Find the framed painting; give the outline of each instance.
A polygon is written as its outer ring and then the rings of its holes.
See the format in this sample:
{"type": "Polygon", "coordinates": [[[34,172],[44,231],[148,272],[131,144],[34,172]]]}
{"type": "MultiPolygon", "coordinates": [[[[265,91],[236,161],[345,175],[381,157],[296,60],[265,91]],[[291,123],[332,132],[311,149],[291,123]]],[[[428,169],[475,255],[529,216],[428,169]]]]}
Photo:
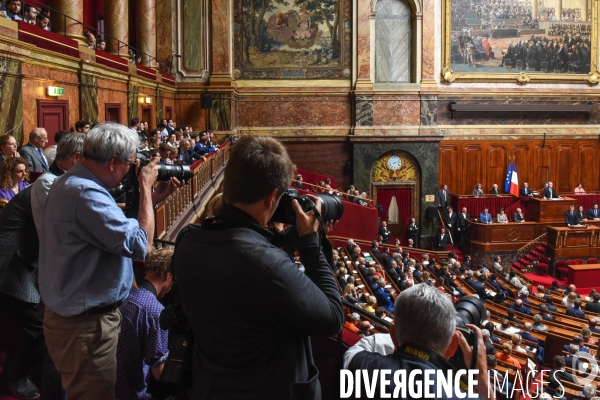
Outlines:
{"type": "Polygon", "coordinates": [[[528,82],[583,83],[594,85],[600,83],[600,72],[598,68],[598,0],[443,0],[443,59],[442,80],[448,83],[458,81],[517,82],[523,84],[528,82]]]}
{"type": "Polygon", "coordinates": [[[350,0],[236,0],[234,14],[234,78],[239,79],[349,79],[351,71],[351,40],[352,18],[350,0]]]}

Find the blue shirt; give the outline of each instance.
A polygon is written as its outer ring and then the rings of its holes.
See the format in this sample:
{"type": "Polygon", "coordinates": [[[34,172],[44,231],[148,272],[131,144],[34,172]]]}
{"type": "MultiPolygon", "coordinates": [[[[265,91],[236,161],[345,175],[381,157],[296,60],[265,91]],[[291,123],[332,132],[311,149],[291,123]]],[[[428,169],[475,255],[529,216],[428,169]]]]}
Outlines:
{"type": "Polygon", "coordinates": [[[132,258],[141,260],[146,257],[148,237],[146,232],[135,219],[128,219],[117,205],[102,182],[85,166],[79,163],[69,171],[55,180],[48,197],[42,223],[42,234],[40,241],[39,285],[42,298],[49,309],[62,316],[67,317],[81,314],[92,307],[105,306],[124,299],[128,294],[133,281],[132,258]]]}
{"type": "Polygon", "coordinates": [[[121,326],[117,349],[117,369],[116,400],[150,399],[151,395],[146,392],[146,379],[151,367],[166,360],[168,353],[168,331],[161,329],[159,325],[159,316],[164,307],[159,303],[155,295],[141,286],[137,289],[133,289],[120,307],[120,311],[122,315],[121,326]]]}

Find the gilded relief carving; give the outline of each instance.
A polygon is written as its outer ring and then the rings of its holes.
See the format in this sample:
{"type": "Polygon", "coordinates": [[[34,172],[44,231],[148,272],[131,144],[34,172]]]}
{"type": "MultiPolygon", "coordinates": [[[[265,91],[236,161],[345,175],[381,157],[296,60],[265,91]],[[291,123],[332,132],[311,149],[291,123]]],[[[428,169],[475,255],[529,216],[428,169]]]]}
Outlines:
{"type": "Polygon", "coordinates": [[[371,177],[372,182],[384,182],[407,181],[416,181],[418,178],[418,170],[412,158],[406,155],[406,153],[399,151],[394,151],[389,153],[388,153],[378,159],[373,166],[371,177]]]}

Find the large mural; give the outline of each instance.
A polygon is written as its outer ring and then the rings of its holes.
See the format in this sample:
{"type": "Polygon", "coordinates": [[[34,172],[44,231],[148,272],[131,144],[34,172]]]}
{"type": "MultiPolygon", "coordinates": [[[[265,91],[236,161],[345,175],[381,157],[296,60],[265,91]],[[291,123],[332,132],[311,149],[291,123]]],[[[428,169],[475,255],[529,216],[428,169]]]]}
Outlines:
{"type": "Polygon", "coordinates": [[[350,78],[351,36],[351,23],[350,0],[237,0],[234,18],[235,60],[235,79],[346,79],[350,78]]]}

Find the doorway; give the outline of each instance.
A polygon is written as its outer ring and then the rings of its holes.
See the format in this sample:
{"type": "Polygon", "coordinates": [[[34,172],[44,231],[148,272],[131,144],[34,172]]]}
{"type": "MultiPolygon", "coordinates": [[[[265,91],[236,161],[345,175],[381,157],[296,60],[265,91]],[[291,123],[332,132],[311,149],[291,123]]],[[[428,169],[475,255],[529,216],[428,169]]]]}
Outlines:
{"type": "Polygon", "coordinates": [[[69,105],[67,100],[37,100],[38,120],[38,127],[43,127],[48,132],[48,146],[55,144],[54,140],[54,136],[59,130],[68,131],[69,129],[69,105]]]}
{"type": "Polygon", "coordinates": [[[121,104],[119,103],[106,103],[105,106],[105,121],[108,122],[112,122],[121,123],[121,104]]]}
{"type": "Polygon", "coordinates": [[[144,121],[151,125],[152,120],[151,118],[152,110],[151,106],[144,106],[142,109],[142,121],[144,121]]]}

